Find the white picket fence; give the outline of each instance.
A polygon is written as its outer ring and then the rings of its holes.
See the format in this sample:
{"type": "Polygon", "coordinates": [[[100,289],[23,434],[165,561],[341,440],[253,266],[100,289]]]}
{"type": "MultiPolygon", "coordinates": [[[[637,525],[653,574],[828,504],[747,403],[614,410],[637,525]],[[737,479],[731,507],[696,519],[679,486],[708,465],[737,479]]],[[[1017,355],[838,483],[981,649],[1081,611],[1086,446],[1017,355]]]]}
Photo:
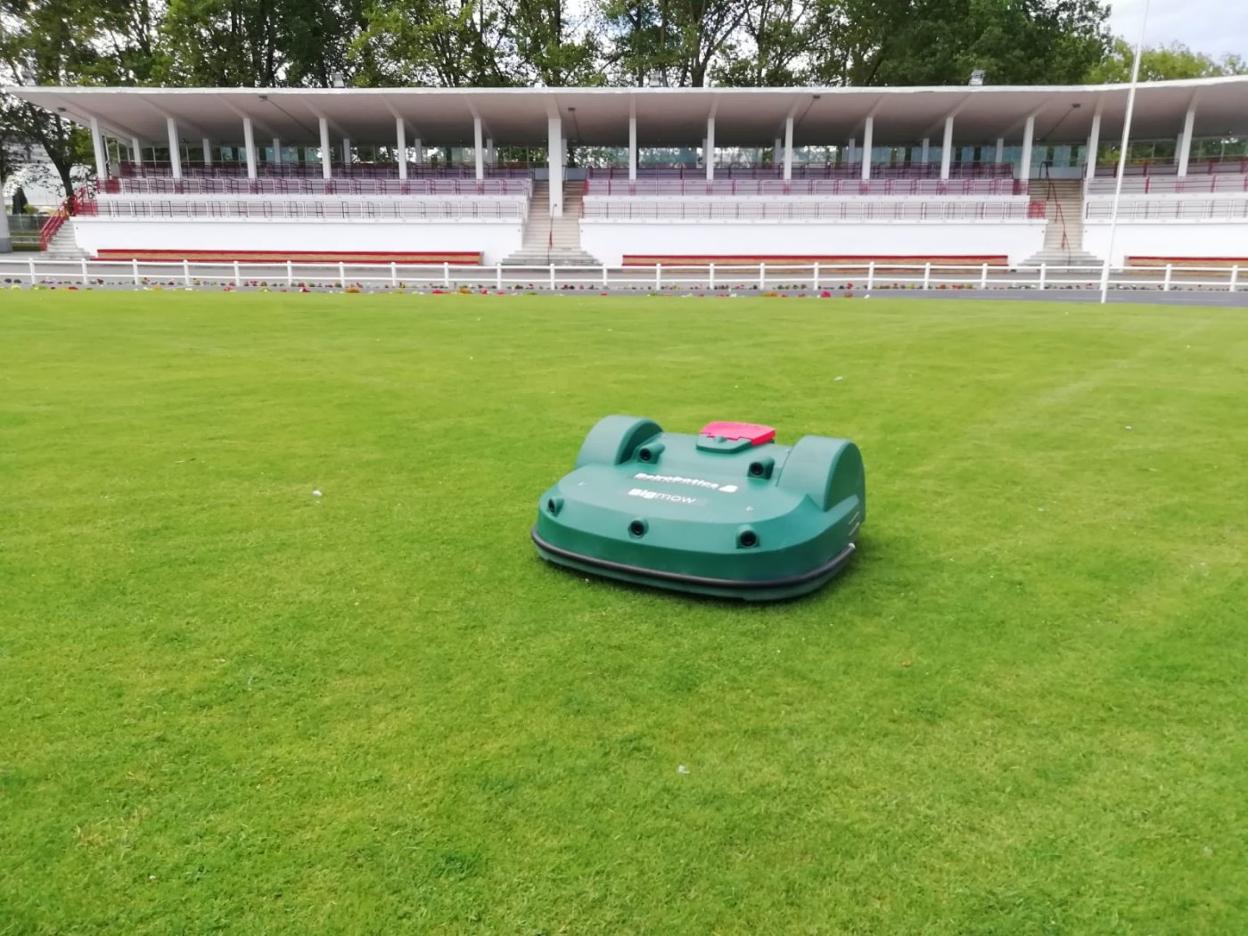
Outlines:
{"type": "MultiPolygon", "coordinates": [[[[1100,289],[1104,266],[1006,268],[984,264],[973,265],[872,263],[845,264],[789,263],[734,265],[627,267],[563,266],[492,266],[263,262],[171,262],[25,259],[12,255],[0,260],[0,284],[25,286],[196,287],[274,288],[327,287],[530,290],[596,289],[606,291],[663,291],[700,290],[737,292],[910,289],[1100,289]]],[[[1240,266],[1168,265],[1109,269],[1109,287],[1124,290],[1194,290],[1234,292],[1240,289],[1240,266]]]]}

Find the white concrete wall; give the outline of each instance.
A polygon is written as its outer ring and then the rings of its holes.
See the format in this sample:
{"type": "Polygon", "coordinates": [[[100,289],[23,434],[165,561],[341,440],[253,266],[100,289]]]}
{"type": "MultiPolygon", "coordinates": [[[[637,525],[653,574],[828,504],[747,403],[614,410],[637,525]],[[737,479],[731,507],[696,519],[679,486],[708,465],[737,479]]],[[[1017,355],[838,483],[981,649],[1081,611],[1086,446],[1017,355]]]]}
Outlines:
{"type": "MultiPolygon", "coordinates": [[[[1248,258],[1248,220],[1233,221],[1155,221],[1143,222],[1119,221],[1111,264],[1116,266],[1124,264],[1126,256],[1146,256],[1188,258],[1248,258]]],[[[1109,252],[1110,222],[1086,221],[1084,230],[1083,249],[1105,259],[1109,252]]]]}
{"type": "Polygon", "coordinates": [[[380,251],[482,251],[485,264],[496,263],[521,247],[523,224],[512,222],[449,221],[445,222],[389,222],[360,219],[349,221],[238,219],[136,219],[81,216],[72,220],[78,245],[93,255],[102,249],[375,252],[380,251]]]}
{"type": "Polygon", "coordinates": [[[620,265],[624,254],[721,255],[829,255],[862,256],[1007,255],[1011,264],[1019,263],[1042,249],[1045,220],[998,222],[854,222],[657,222],[605,221],[581,220],[582,248],[607,265],[620,265]]]}

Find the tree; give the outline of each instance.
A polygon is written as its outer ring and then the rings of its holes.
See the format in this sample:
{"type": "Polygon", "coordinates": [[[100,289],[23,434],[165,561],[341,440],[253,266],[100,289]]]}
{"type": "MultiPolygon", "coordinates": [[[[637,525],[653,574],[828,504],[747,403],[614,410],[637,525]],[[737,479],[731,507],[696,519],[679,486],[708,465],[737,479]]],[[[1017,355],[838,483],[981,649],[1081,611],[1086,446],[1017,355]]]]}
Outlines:
{"type": "Polygon", "coordinates": [[[17,153],[21,143],[18,137],[16,128],[8,117],[6,108],[0,103],[0,190],[2,192],[9,177],[18,169],[17,153]]]}
{"type": "Polygon", "coordinates": [[[502,11],[502,30],[509,46],[515,52],[521,71],[518,83],[543,85],[552,87],[601,84],[602,76],[598,69],[597,44],[592,34],[574,19],[564,0],[514,0],[502,11]]]}
{"type": "Polygon", "coordinates": [[[807,21],[808,7],[800,0],[759,0],[747,7],[737,40],[725,46],[721,62],[712,68],[716,84],[731,86],[759,86],[782,87],[804,83],[806,78],[803,62],[808,48],[810,27],[807,21]]]}
{"type": "MultiPolygon", "coordinates": [[[[60,85],[91,84],[132,84],[151,81],[163,56],[158,46],[158,8],[149,0],[0,0],[0,83],[60,85]]],[[[7,126],[11,137],[43,147],[68,196],[73,192],[72,169],[77,166],[95,167],[88,135],[66,118],[10,97],[0,100],[0,121],[7,126]]]]}
{"type": "Polygon", "coordinates": [[[507,61],[506,37],[501,27],[501,9],[491,0],[378,0],[364,12],[365,28],[352,44],[351,57],[358,70],[357,83],[372,85],[397,84],[443,87],[504,86],[514,82],[514,64],[507,61]]]}
{"type": "MultiPolygon", "coordinates": [[[[1141,52],[1140,79],[1149,81],[1198,78],[1248,74],[1248,59],[1229,54],[1217,59],[1192,50],[1182,43],[1174,42],[1145,49],[1141,52]]],[[[1122,83],[1130,80],[1134,54],[1134,48],[1124,39],[1115,38],[1110,53],[1088,71],[1086,80],[1093,83],[1122,83]]]]}
{"type": "MultiPolygon", "coordinates": [[[[116,62],[101,53],[95,43],[111,13],[106,2],[63,0],[0,0],[0,83],[62,85],[103,83],[117,76],[116,62]]],[[[7,96],[0,101],[0,119],[12,137],[42,146],[56,171],[68,197],[73,194],[72,168],[82,164],[92,165],[88,136],[65,117],[7,96]]]]}
{"type": "Polygon", "coordinates": [[[612,46],[606,57],[606,64],[616,77],[643,85],[653,77],[666,86],[704,86],[713,65],[728,48],[750,9],[750,0],[645,0],[637,4],[624,0],[600,0],[599,13],[612,46]]]}
{"type": "Polygon", "coordinates": [[[685,0],[673,4],[675,16],[680,84],[696,87],[704,86],[713,62],[729,45],[750,9],[750,0],[685,0]]]}
{"type": "Polygon", "coordinates": [[[833,85],[926,85],[965,84],[973,70],[982,69],[993,84],[1075,83],[1104,56],[1109,40],[1105,25],[1108,9],[1098,0],[815,0],[809,33],[810,77],[817,83],[833,85]]]}
{"type": "Polygon", "coordinates": [[[610,46],[604,62],[617,83],[644,86],[650,82],[651,74],[665,74],[671,63],[664,47],[666,28],[657,2],[630,3],[625,0],[603,0],[598,9],[610,46]]]}
{"type": "Polygon", "coordinates": [[[85,165],[93,166],[90,141],[85,132],[59,114],[50,114],[35,106],[6,97],[0,104],[0,124],[6,126],[9,138],[18,141],[29,141],[42,147],[47,154],[68,198],[74,193],[73,167],[85,165]]]}
{"type": "Polygon", "coordinates": [[[331,73],[344,69],[348,44],[357,25],[351,20],[361,14],[358,5],[337,6],[330,0],[170,0],[160,31],[164,57],[159,78],[163,83],[181,85],[230,86],[328,85],[331,73]]]}
{"type": "Polygon", "coordinates": [[[163,2],[155,5],[149,0],[123,0],[119,2],[101,4],[99,20],[95,25],[96,35],[89,40],[95,49],[109,62],[108,79],[110,83],[125,85],[149,83],[164,65],[164,53],[159,47],[160,36],[159,29],[164,8],[163,2]]]}

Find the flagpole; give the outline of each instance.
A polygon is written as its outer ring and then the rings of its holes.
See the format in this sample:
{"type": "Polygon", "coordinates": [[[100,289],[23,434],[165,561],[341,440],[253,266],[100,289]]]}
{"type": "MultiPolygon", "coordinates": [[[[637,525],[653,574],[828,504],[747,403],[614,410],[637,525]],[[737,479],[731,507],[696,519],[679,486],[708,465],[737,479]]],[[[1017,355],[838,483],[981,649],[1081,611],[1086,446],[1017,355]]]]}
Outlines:
{"type": "MultiPolygon", "coordinates": [[[[1102,271],[1100,303],[1107,303],[1110,268],[1114,253],[1121,195],[1123,186],[1136,93],[1138,85],[1140,63],[1150,4],[1151,0],[1145,0],[1139,37],[1135,48],[1117,172],[1115,190],[1112,207],[1108,250],[1102,271]]],[[[1094,154],[1090,154],[1090,158],[1095,158],[1094,154]]]]}

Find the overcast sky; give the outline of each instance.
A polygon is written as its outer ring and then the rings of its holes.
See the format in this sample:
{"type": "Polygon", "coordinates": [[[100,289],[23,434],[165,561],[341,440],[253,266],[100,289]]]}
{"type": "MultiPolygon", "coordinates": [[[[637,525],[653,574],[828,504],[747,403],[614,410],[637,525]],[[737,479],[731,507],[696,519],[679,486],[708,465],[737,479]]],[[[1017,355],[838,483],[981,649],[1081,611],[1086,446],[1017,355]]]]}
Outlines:
{"type": "MultiPolygon", "coordinates": [[[[1152,0],[1145,38],[1146,45],[1166,44],[1177,40],[1196,50],[1215,56],[1234,53],[1248,58],[1248,0],[1152,0]]],[[[1111,0],[1111,29],[1134,45],[1138,37],[1145,0],[1111,0]]]]}

